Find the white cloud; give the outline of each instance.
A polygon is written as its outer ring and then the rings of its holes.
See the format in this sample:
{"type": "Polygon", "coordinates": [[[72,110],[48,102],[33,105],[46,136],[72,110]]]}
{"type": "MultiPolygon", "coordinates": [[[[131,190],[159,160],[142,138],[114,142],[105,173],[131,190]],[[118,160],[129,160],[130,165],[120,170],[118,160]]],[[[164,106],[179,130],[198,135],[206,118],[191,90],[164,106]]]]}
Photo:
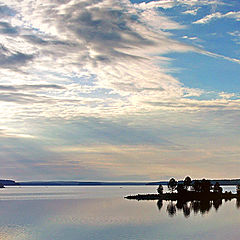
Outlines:
{"type": "MultiPolygon", "coordinates": [[[[89,116],[110,116],[135,112],[136,113],[153,111],[159,109],[160,104],[147,104],[151,102],[163,102],[162,109],[178,110],[189,109],[190,104],[185,102],[186,97],[202,95],[202,90],[185,88],[179,80],[171,76],[170,59],[160,55],[172,52],[184,52],[193,51],[215,57],[219,57],[239,63],[239,60],[208,52],[202,49],[171,39],[171,34],[165,30],[180,29],[186,27],[159,13],[151,6],[176,4],[176,1],[157,1],[146,4],[132,4],[127,0],[116,2],[111,0],[97,1],[45,1],[44,3],[25,1],[4,1],[5,7],[12,10],[12,14],[6,18],[4,23],[0,23],[1,59],[1,71],[0,100],[4,115],[4,121],[42,116],[51,118],[57,116],[69,119],[84,115],[89,116]]],[[[177,3],[193,6],[200,4],[213,4],[217,1],[177,1],[177,3]]],[[[192,109],[204,102],[199,101],[192,109]]],[[[196,40],[196,37],[187,37],[191,40],[196,40]]]]}
{"type": "Polygon", "coordinates": [[[240,21],[240,12],[231,12],[233,11],[223,14],[219,12],[215,12],[206,16],[201,19],[198,20],[192,23],[196,24],[204,24],[208,23],[213,20],[216,19],[227,18],[231,18],[237,20],[235,21],[240,21]]]}
{"type": "Polygon", "coordinates": [[[192,9],[184,11],[183,14],[186,14],[197,15],[197,13],[199,9],[200,8],[194,8],[196,9],[192,9]]]}
{"type": "Polygon", "coordinates": [[[6,33],[1,34],[2,51],[1,78],[4,84],[0,89],[3,93],[1,98],[2,108],[6,110],[11,109],[15,114],[32,115],[36,112],[41,115],[50,117],[57,113],[61,116],[70,117],[83,114],[102,114],[110,108],[112,112],[139,110],[136,106],[143,96],[148,99],[154,95],[165,96],[169,97],[181,93],[178,89],[181,85],[178,81],[166,73],[169,59],[157,56],[169,52],[178,52],[193,51],[194,47],[172,40],[164,30],[183,28],[179,24],[164,16],[158,14],[153,10],[140,12],[127,1],[115,2],[107,0],[103,1],[72,1],[60,2],[46,1],[42,4],[37,2],[33,4],[26,0],[19,2],[11,1],[5,2],[16,14],[9,18],[8,24],[3,24],[6,33]],[[29,109],[26,105],[34,104],[35,112],[29,109]],[[23,92],[16,92],[20,87],[23,92]],[[83,96],[87,92],[89,97],[83,96]]]}
{"type": "Polygon", "coordinates": [[[198,37],[194,36],[195,37],[191,37],[186,35],[181,38],[185,39],[194,40],[199,40],[198,37]]]}
{"type": "Polygon", "coordinates": [[[234,93],[228,93],[222,92],[218,94],[220,95],[219,96],[225,99],[229,99],[236,96],[236,94],[234,93]]]}
{"type": "Polygon", "coordinates": [[[240,31],[236,31],[232,32],[229,32],[229,33],[231,36],[240,37],[240,31]]]}
{"type": "MultiPolygon", "coordinates": [[[[218,0],[155,0],[157,1],[153,1],[147,2],[149,3],[144,2],[137,4],[134,5],[138,7],[139,8],[144,9],[161,8],[165,9],[172,8],[179,5],[194,7],[197,6],[212,5],[216,6],[219,5],[223,5],[227,4],[222,1],[218,0]]],[[[195,15],[195,12],[199,9],[197,8],[193,9],[195,10],[188,10],[183,13],[189,14],[191,14],[195,15]]]]}

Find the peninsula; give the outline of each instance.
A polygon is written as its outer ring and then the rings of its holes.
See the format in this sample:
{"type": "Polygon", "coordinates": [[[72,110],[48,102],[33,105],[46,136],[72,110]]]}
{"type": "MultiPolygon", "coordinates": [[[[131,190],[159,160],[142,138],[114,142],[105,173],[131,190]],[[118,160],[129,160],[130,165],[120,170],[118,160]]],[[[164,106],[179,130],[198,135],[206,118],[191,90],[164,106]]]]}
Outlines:
{"type": "Polygon", "coordinates": [[[229,200],[235,198],[240,198],[240,183],[236,187],[236,193],[228,192],[223,192],[222,188],[218,181],[213,185],[210,180],[203,179],[201,180],[193,180],[192,181],[190,177],[186,177],[183,182],[178,182],[173,178],[169,179],[168,186],[169,192],[165,193],[163,191],[163,187],[161,183],[157,189],[158,194],[142,194],[126,196],[125,199],[146,200],[162,200],[181,201],[185,202],[188,201],[192,201],[196,200],[198,201],[205,200],[212,201],[220,199],[224,199],[229,200]]]}

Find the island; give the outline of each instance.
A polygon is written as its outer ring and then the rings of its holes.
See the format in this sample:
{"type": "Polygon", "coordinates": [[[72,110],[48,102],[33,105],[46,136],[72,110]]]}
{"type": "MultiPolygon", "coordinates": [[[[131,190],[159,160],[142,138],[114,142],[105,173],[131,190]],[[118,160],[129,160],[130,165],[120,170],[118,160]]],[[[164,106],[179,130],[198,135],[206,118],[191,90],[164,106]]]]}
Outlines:
{"type": "Polygon", "coordinates": [[[230,200],[234,198],[240,199],[240,183],[236,187],[236,193],[229,192],[225,191],[224,193],[218,181],[213,185],[210,180],[203,179],[201,180],[192,180],[188,175],[184,181],[178,182],[173,178],[170,179],[167,186],[168,186],[169,192],[163,193],[163,186],[160,184],[157,189],[158,194],[141,194],[126,196],[125,199],[146,200],[162,200],[179,201],[183,202],[192,201],[199,201],[204,200],[213,201],[225,199],[226,200],[230,200]]]}

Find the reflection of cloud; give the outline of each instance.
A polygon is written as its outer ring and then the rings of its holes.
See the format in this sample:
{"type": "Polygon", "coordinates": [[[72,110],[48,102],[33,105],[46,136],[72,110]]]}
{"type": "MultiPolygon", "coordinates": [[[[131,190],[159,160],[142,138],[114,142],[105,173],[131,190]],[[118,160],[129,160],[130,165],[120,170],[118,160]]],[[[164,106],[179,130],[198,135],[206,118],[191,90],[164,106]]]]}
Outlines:
{"type": "MultiPolygon", "coordinates": [[[[15,226],[9,224],[8,226],[6,225],[2,226],[0,232],[1,239],[6,240],[10,240],[19,238],[20,239],[27,239],[31,238],[33,234],[30,233],[30,229],[28,228],[27,227],[14,225],[15,226]]],[[[8,217],[7,215],[6,218],[8,217]]]]}

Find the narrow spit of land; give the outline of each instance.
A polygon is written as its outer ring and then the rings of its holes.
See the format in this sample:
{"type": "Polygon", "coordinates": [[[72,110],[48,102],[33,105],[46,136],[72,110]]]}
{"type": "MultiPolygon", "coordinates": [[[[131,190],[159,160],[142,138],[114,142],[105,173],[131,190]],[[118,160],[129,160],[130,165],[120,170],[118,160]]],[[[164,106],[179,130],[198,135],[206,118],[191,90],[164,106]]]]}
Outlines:
{"type": "Polygon", "coordinates": [[[142,194],[126,196],[125,198],[127,199],[144,200],[165,200],[178,201],[176,200],[184,201],[203,200],[214,200],[223,199],[230,200],[236,198],[240,198],[240,195],[227,192],[229,193],[222,193],[208,192],[210,193],[193,192],[190,191],[184,194],[174,193],[152,194],[142,194]]]}

